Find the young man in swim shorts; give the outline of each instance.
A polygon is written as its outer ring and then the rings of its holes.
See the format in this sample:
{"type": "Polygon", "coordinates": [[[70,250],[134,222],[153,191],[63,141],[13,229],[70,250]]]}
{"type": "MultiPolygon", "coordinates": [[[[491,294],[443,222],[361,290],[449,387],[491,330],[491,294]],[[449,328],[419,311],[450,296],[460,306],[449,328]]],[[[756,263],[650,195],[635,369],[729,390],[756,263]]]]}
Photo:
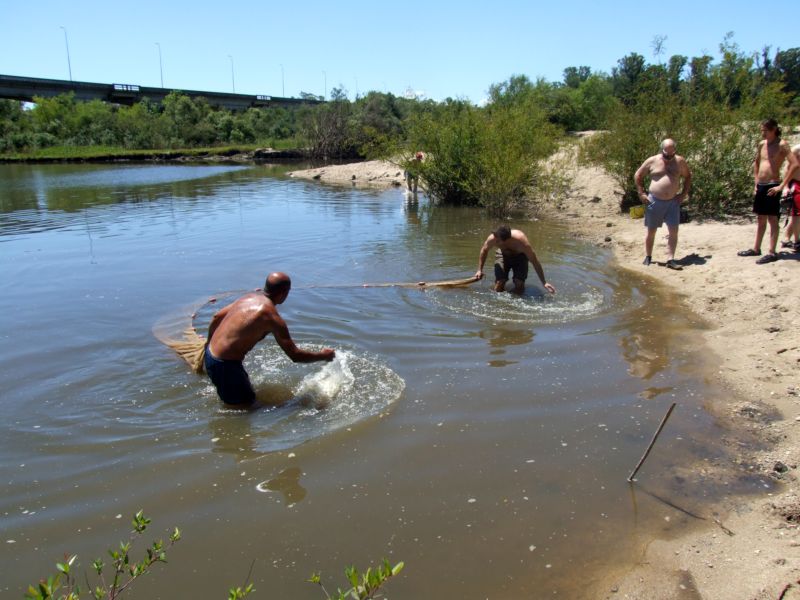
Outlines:
{"type": "Polygon", "coordinates": [[[227,405],[247,407],[255,401],[256,396],[242,363],[246,354],[270,332],[278,344],[293,362],[331,361],[335,356],[334,350],[326,348],[319,352],[306,351],[297,347],[291,338],[287,327],[277,310],[277,306],[285,301],[291,288],[291,280],[285,273],[275,272],[267,277],[263,291],[249,293],[219,311],[213,316],[209,327],[204,358],[204,366],[222,401],[227,405]]]}
{"type": "Polygon", "coordinates": [[[648,267],[652,261],[652,254],[656,232],[665,222],[668,229],[668,247],[666,267],[678,270],[682,268],[674,259],[677,246],[681,204],[687,200],[691,188],[692,174],[685,159],[676,153],[676,143],[671,139],[666,139],[661,142],[661,152],[646,159],[636,172],[634,177],[640,201],[645,205],[645,216],[644,223],[647,230],[645,241],[645,257],[643,264],[648,267]],[[644,177],[650,177],[648,193],[644,192],[644,177]]]}
{"type": "Polygon", "coordinates": [[[546,281],[542,267],[525,234],[521,230],[513,229],[506,225],[498,227],[496,231],[489,235],[481,248],[479,256],[479,265],[475,277],[479,279],[483,279],[483,268],[490,248],[496,247],[495,278],[495,291],[502,292],[513,270],[514,293],[523,294],[528,271],[528,260],[532,263],[537,274],[544,288],[551,293],[555,293],[555,287],[546,281]]]}
{"type": "Polygon", "coordinates": [[[779,233],[780,196],[796,163],[796,159],[790,150],[788,143],[781,139],[781,131],[775,119],[769,119],[762,122],[760,126],[763,140],[758,144],[754,167],[755,186],[754,191],[753,211],[757,216],[757,229],[753,248],[737,252],[740,257],[760,256],[762,240],[768,223],[770,228],[770,241],[769,252],[757,260],[757,264],[766,264],[779,259],[776,250],[779,233]],[[784,161],[788,161],[787,175],[782,182],[780,176],[780,171],[784,161]]]}

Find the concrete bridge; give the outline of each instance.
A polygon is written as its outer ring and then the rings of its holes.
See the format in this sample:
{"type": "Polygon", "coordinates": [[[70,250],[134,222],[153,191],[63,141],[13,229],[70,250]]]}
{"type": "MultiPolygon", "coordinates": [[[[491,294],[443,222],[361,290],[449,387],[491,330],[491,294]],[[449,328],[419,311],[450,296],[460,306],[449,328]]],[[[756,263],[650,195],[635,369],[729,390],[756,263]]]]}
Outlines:
{"type": "Polygon", "coordinates": [[[0,98],[32,102],[34,96],[50,97],[73,92],[76,99],[86,101],[95,99],[125,105],[131,105],[145,98],[160,104],[166,96],[174,90],[193,98],[203,97],[213,106],[234,110],[244,110],[251,107],[286,107],[307,104],[320,104],[321,100],[288,98],[266,95],[254,95],[188,90],[176,90],[119,83],[109,84],[0,75],[0,98]]]}

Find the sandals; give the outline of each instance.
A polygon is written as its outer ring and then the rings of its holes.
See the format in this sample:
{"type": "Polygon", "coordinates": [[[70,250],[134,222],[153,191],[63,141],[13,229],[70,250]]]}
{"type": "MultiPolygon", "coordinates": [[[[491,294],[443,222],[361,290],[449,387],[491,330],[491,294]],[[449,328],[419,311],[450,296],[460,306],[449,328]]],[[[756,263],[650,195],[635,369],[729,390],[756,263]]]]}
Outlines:
{"type": "Polygon", "coordinates": [[[784,248],[795,248],[795,242],[789,240],[785,240],[781,242],[781,247],[784,248]]]}
{"type": "Polygon", "coordinates": [[[756,251],[752,249],[748,249],[746,250],[740,251],[736,254],[741,257],[747,257],[760,256],[761,252],[760,251],[756,251]]]}
{"type": "Polygon", "coordinates": [[[683,268],[682,266],[678,264],[675,260],[668,260],[665,264],[665,265],[668,269],[677,270],[682,270],[683,268]]]}
{"type": "Polygon", "coordinates": [[[756,261],[756,264],[765,264],[777,261],[778,259],[778,255],[776,254],[771,254],[771,253],[765,255],[756,261]]]}

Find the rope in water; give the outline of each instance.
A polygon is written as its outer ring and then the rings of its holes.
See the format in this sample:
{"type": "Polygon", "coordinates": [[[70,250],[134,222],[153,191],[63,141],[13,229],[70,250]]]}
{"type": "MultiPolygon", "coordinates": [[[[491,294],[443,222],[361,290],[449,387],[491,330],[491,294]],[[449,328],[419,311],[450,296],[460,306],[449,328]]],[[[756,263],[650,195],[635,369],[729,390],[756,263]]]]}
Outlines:
{"type": "MultiPolygon", "coordinates": [[[[197,307],[190,317],[190,324],[182,333],[182,340],[161,340],[189,364],[193,371],[199,374],[204,372],[203,362],[206,339],[199,335],[195,327],[195,319],[200,311],[207,306],[215,303],[221,298],[245,293],[252,290],[239,289],[222,292],[213,296],[197,307]]],[[[457,287],[469,285],[478,281],[477,277],[473,276],[468,278],[427,282],[405,282],[349,284],[313,285],[300,287],[299,289],[330,288],[374,288],[397,287],[423,289],[439,287],[457,287]]]]}

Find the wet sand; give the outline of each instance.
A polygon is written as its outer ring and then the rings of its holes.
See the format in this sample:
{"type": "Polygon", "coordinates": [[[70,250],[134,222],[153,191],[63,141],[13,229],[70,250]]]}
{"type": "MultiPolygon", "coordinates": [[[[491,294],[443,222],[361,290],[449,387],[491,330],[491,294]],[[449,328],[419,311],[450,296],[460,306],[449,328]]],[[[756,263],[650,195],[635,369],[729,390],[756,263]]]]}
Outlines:
{"type": "MultiPolygon", "coordinates": [[[[800,341],[796,335],[800,322],[797,282],[800,271],[800,253],[783,252],[778,262],[758,266],[753,258],[737,257],[737,251],[752,247],[756,227],[753,219],[738,219],[725,222],[691,222],[680,226],[676,257],[684,269],[677,271],[664,268],[666,245],[666,227],[657,234],[652,266],[644,267],[644,222],[620,213],[617,186],[603,170],[571,166],[568,174],[571,182],[569,196],[541,208],[537,216],[564,221],[575,235],[612,250],[619,266],[672,288],[711,328],[697,331],[697,343],[707,346],[718,366],[713,376],[719,386],[729,392],[728,402],[716,402],[707,409],[728,427],[729,435],[708,443],[724,445],[733,460],[731,464],[686,465],[726,485],[740,477],[760,474],[780,482],[772,493],[743,497],[732,494],[708,510],[715,516],[675,539],[652,539],[636,564],[622,564],[599,585],[595,597],[637,599],[794,599],[800,598],[800,543],[800,486],[796,475],[800,449],[800,383],[797,372],[800,361],[800,341]],[[763,443],[756,446],[747,441],[754,437],[763,443]]],[[[291,176],[347,185],[402,185],[402,171],[390,163],[370,162],[294,172],[291,176]]],[[[556,160],[554,164],[576,164],[572,161],[556,160]]],[[[572,145],[564,153],[575,151],[572,145]]]]}

